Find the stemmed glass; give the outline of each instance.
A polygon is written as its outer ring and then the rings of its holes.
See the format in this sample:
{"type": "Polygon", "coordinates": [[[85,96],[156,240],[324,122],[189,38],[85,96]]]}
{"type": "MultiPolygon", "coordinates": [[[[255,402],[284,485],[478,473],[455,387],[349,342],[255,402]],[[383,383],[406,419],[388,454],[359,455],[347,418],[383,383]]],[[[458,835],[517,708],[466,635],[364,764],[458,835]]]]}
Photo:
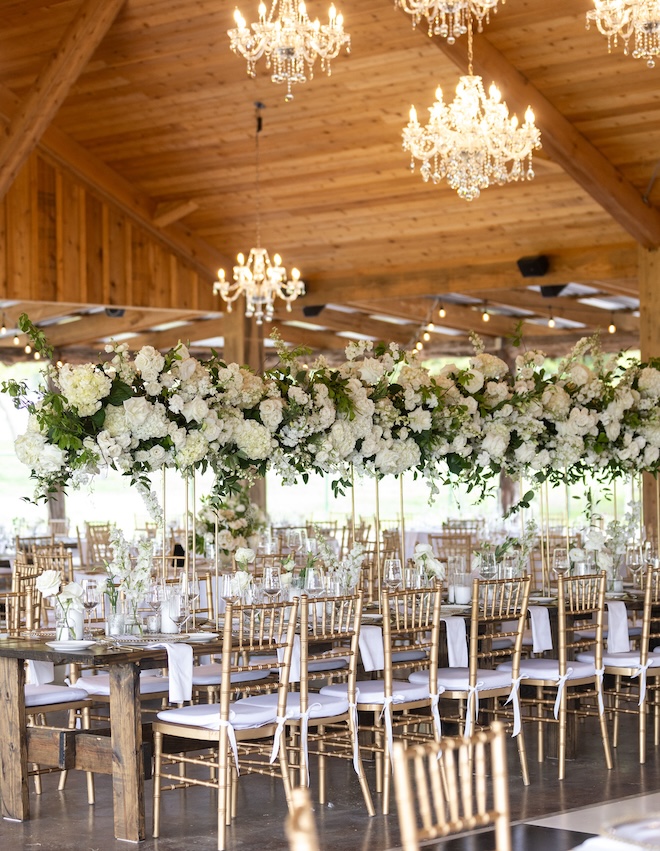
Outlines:
{"type": "Polygon", "coordinates": [[[552,569],[556,576],[564,575],[567,574],[570,568],[570,562],[567,548],[563,547],[553,549],[553,556],[552,569]]]}
{"type": "Polygon", "coordinates": [[[496,578],[497,572],[497,563],[495,553],[491,552],[484,552],[480,554],[479,565],[479,573],[482,579],[489,580],[496,578]]]}
{"type": "Polygon", "coordinates": [[[221,596],[225,603],[235,604],[239,600],[240,596],[238,585],[234,578],[234,574],[230,573],[225,573],[221,575],[221,596]]]}
{"type": "Polygon", "coordinates": [[[402,586],[401,585],[403,580],[401,560],[397,558],[389,558],[384,560],[383,565],[383,584],[390,590],[395,590],[402,586]]]}
{"type": "Polygon", "coordinates": [[[274,565],[268,565],[264,567],[262,584],[263,592],[272,603],[277,598],[281,590],[281,580],[279,567],[274,565]]]}
{"type": "Polygon", "coordinates": [[[169,614],[171,619],[177,627],[178,633],[181,634],[182,627],[189,618],[191,613],[189,597],[185,594],[181,593],[175,593],[170,597],[169,608],[169,614]]]}
{"type": "Polygon", "coordinates": [[[626,565],[633,578],[633,587],[641,587],[641,574],[646,564],[646,548],[643,552],[641,547],[637,545],[631,545],[626,548],[626,565]]]}
{"type": "Polygon", "coordinates": [[[91,617],[92,611],[96,608],[100,601],[100,596],[98,592],[98,586],[96,580],[83,579],[81,585],[83,590],[82,603],[85,612],[86,628],[86,634],[92,638],[91,621],[91,617]]]}
{"type": "Polygon", "coordinates": [[[324,590],[324,579],[322,569],[312,566],[306,569],[304,585],[304,589],[309,596],[315,598],[322,594],[324,590]]]}

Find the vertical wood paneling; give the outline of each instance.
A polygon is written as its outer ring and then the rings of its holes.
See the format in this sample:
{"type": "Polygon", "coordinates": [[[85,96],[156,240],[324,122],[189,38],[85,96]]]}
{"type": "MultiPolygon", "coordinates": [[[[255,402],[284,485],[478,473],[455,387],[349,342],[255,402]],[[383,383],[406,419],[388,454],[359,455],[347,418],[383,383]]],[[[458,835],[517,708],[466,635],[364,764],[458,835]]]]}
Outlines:
{"type": "Polygon", "coordinates": [[[74,302],[81,300],[81,283],[84,290],[84,281],[80,277],[86,273],[83,266],[84,196],[82,188],[61,172],[58,172],[56,183],[57,193],[57,300],[74,302]]]}
{"type": "Polygon", "coordinates": [[[115,295],[127,286],[125,257],[126,221],[123,215],[103,205],[104,229],[104,265],[103,286],[97,297],[98,302],[111,305],[117,303],[115,295]]]}
{"type": "Polygon", "coordinates": [[[104,206],[97,198],[87,193],[85,208],[86,236],[85,242],[86,248],[86,255],[85,259],[86,271],[84,285],[84,299],[89,298],[89,294],[102,292],[106,262],[107,249],[104,210],[104,206]]]}
{"type": "Polygon", "coordinates": [[[36,205],[32,206],[32,185],[30,173],[33,165],[32,157],[21,171],[6,196],[7,236],[6,242],[7,250],[7,294],[9,298],[32,299],[39,299],[36,289],[33,285],[34,278],[32,261],[34,256],[32,250],[34,235],[36,228],[36,205]]]}
{"type": "Polygon", "coordinates": [[[38,196],[37,220],[38,234],[38,276],[40,289],[44,299],[56,300],[57,296],[57,211],[56,188],[56,170],[41,158],[37,162],[38,196]]]}

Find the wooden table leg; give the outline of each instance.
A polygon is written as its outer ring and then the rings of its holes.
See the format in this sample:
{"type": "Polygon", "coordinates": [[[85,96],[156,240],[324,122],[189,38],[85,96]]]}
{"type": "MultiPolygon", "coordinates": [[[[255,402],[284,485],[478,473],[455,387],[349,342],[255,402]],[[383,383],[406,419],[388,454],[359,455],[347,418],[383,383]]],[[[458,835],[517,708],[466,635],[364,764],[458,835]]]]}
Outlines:
{"type": "Polygon", "coordinates": [[[21,821],[29,818],[27,739],[24,689],[25,681],[24,662],[20,658],[0,657],[0,796],[2,817],[21,821]]]}
{"type": "Polygon", "coordinates": [[[145,839],[145,793],[141,746],[142,738],[139,680],[139,671],[134,663],[110,665],[110,704],[111,736],[113,756],[113,797],[115,838],[135,842],[145,839]]]}

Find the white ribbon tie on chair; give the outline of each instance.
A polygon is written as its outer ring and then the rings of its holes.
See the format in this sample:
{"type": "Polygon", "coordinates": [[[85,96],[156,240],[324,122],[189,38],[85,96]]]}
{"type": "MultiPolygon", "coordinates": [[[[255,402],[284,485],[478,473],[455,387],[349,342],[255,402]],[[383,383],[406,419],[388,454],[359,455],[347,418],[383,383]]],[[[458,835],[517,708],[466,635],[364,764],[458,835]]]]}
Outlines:
{"type": "Polygon", "coordinates": [[[469,663],[468,658],[466,623],[464,617],[457,617],[450,616],[439,619],[445,623],[446,632],[448,661],[450,667],[460,667],[467,668],[469,663]]]}
{"type": "Polygon", "coordinates": [[[599,715],[602,716],[604,712],[603,687],[604,676],[605,670],[603,665],[603,667],[595,669],[597,680],[597,689],[598,705],[599,715]]]}
{"type": "Polygon", "coordinates": [[[402,694],[396,694],[386,697],[385,696],[383,707],[380,714],[381,719],[384,715],[388,747],[388,751],[390,758],[390,765],[392,768],[393,736],[393,725],[391,711],[389,711],[392,704],[400,703],[404,702],[405,698],[402,694]]]}
{"type": "Polygon", "coordinates": [[[356,693],[356,703],[349,703],[349,714],[351,718],[352,727],[353,765],[356,774],[360,775],[359,749],[358,726],[358,712],[357,701],[359,694],[359,689],[356,693]]]}
{"type": "Polygon", "coordinates": [[[315,709],[322,709],[322,703],[314,703],[309,706],[307,710],[299,715],[299,718],[301,722],[301,745],[305,762],[306,773],[307,777],[307,785],[309,788],[310,782],[308,744],[308,730],[310,714],[315,709]]]}
{"type": "Polygon", "coordinates": [[[574,669],[569,667],[565,675],[560,675],[557,680],[557,694],[554,706],[554,718],[557,719],[563,691],[565,684],[572,674],[574,669]]]}
{"type": "Polygon", "coordinates": [[[471,709],[474,704],[474,716],[475,722],[478,718],[479,712],[479,689],[484,687],[484,681],[478,681],[475,686],[468,686],[468,697],[466,709],[466,720],[464,734],[465,738],[467,738],[471,735],[472,727],[472,719],[473,717],[471,709]]]}
{"type": "Polygon", "coordinates": [[[512,689],[504,705],[507,705],[512,702],[513,703],[514,721],[512,737],[516,737],[521,731],[521,714],[519,692],[520,684],[522,679],[525,679],[529,676],[523,673],[516,678],[512,680],[512,689]]]}
{"type": "MultiPolygon", "coordinates": [[[[229,742],[236,768],[237,776],[240,775],[239,762],[238,756],[237,743],[234,728],[230,721],[220,720],[218,723],[219,728],[226,728],[229,742]]],[[[230,715],[235,713],[230,713],[230,715]]]]}
{"type": "Polygon", "coordinates": [[[281,738],[286,722],[295,717],[297,713],[286,712],[284,716],[276,716],[276,726],[270,760],[269,759],[270,764],[274,763],[278,753],[281,738]]]}
{"type": "Polygon", "coordinates": [[[647,683],[647,670],[651,665],[648,661],[644,665],[640,664],[632,677],[640,676],[640,698],[639,696],[638,706],[641,706],[645,699],[647,683]]]}
{"type": "MultiPolygon", "coordinates": [[[[441,724],[441,720],[439,712],[439,705],[440,693],[431,695],[431,712],[438,739],[440,739],[442,735],[441,724]]],[[[444,686],[441,692],[445,691],[444,686]]]]}

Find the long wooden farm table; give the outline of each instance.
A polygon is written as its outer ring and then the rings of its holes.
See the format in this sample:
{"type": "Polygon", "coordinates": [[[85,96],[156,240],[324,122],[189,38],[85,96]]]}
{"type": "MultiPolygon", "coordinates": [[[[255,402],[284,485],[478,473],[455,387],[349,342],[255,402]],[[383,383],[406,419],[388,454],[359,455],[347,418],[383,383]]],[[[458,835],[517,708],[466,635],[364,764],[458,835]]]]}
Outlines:
{"type": "MultiPolygon", "coordinates": [[[[97,644],[83,651],[55,651],[39,640],[16,638],[0,641],[0,795],[3,818],[23,821],[29,819],[28,765],[32,763],[111,774],[113,778],[114,831],[117,839],[135,842],[145,839],[145,776],[139,682],[140,670],[164,667],[167,658],[165,649],[112,648],[97,644]],[[89,667],[108,668],[110,680],[110,736],[91,731],[27,727],[24,686],[25,682],[24,661],[29,660],[51,661],[56,664],[77,663],[89,667]]],[[[199,652],[208,652],[221,646],[215,643],[196,646],[199,652]]]]}

